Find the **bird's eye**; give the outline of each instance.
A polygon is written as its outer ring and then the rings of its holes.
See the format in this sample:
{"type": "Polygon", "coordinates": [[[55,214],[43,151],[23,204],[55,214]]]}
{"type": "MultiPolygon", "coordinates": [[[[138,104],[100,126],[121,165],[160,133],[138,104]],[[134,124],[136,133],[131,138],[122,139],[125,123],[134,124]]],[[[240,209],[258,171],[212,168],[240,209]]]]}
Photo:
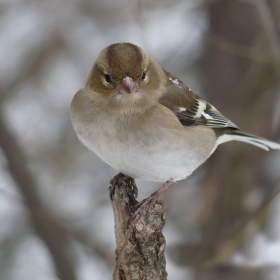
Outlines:
{"type": "Polygon", "coordinates": [[[146,77],[146,72],[143,72],[141,80],[142,79],[143,81],[146,77]]]}
{"type": "Polygon", "coordinates": [[[110,76],[106,74],[105,75],[105,79],[107,83],[111,83],[112,81],[110,76]]]}

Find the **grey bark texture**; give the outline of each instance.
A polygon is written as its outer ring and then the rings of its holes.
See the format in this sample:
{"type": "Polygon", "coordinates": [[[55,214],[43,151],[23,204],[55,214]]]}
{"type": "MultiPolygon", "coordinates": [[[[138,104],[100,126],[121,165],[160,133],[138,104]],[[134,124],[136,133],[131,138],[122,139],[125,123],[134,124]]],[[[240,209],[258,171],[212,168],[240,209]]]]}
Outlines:
{"type": "Polygon", "coordinates": [[[144,210],[134,219],[131,219],[133,212],[133,208],[137,203],[134,197],[132,186],[125,180],[121,185],[116,187],[112,196],[111,202],[114,214],[116,246],[115,256],[116,260],[116,265],[113,277],[114,280],[146,280],[150,279],[157,280],[162,280],[167,279],[165,251],[165,238],[161,232],[165,224],[165,209],[162,202],[157,201],[148,211],[144,210]]]}

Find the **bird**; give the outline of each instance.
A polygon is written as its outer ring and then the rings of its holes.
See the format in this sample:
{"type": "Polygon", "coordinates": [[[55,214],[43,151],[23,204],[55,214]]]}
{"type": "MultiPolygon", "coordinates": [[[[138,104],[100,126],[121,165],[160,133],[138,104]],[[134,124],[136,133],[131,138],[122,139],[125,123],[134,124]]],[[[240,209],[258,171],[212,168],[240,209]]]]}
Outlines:
{"type": "Polygon", "coordinates": [[[220,144],[234,140],[249,143],[265,150],[274,149],[280,149],[280,144],[239,130],[238,126],[231,121],[221,113],[212,105],[197,95],[179,78],[165,70],[138,46],[129,42],[111,44],[101,51],[93,65],[87,78],[85,86],[76,93],[71,103],[71,118],[74,129],[80,141],[104,161],[119,172],[111,181],[113,187],[125,179],[131,179],[131,184],[135,184],[134,179],[163,182],[163,186],[142,203],[142,207],[153,204],[164,190],[172,183],[186,178],[210,157],[220,144]]]}

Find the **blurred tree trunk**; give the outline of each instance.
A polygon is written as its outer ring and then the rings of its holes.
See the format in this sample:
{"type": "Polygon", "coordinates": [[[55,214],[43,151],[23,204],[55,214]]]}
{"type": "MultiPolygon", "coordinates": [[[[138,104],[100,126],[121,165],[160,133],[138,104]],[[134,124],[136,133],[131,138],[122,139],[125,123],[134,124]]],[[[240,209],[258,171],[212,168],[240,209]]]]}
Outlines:
{"type": "MultiPolygon", "coordinates": [[[[234,48],[232,53],[223,50],[215,36],[237,46],[241,45],[250,48],[261,49],[267,45],[264,34],[260,31],[261,23],[256,8],[253,4],[242,1],[233,1],[221,0],[214,3],[209,7],[210,23],[210,32],[208,36],[209,47],[208,47],[203,60],[203,68],[205,75],[205,90],[210,100],[235,123],[239,124],[241,129],[272,139],[271,131],[273,95],[269,93],[277,82],[277,77],[274,72],[272,65],[268,63],[261,63],[255,60],[234,54],[234,48]]],[[[208,163],[209,172],[204,182],[203,186],[205,201],[204,206],[201,211],[201,223],[203,230],[203,247],[210,251],[208,257],[213,256],[222,248],[223,244],[232,238],[250,219],[261,205],[250,205],[249,196],[254,192],[261,192],[264,197],[262,202],[273,194],[273,183],[267,178],[262,170],[262,162],[265,158],[265,152],[254,147],[249,147],[242,143],[232,144],[221,146],[208,163]]],[[[212,279],[227,279],[224,274],[220,274],[217,268],[217,275],[212,279]]],[[[257,279],[256,276],[249,277],[248,272],[246,269],[246,279],[257,279]]],[[[229,279],[242,279],[240,270],[239,277],[229,279]]],[[[199,272],[197,279],[207,279],[200,276],[199,272]]]]}
{"type": "MultiPolygon", "coordinates": [[[[254,3],[243,1],[235,1],[221,0],[213,2],[209,7],[210,30],[206,37],[206,51],[202,60],[201,67],[205,77],[205,91],[208,101],[216,106],[223,113],[243,130],[268,138],[273,139],[271,132],[273,96],[272,92],[279,79],[272,63],[261,61],[262,51],[270,51],[266,37],[262,30],[260,17],[254,3]],[[260,50],[255,57],[253,50],[260,50]]],[[[203,200],[199,217],[199,222],[202,229],[202,242],[192,250],[187,246],[180,250],[188,253],[184,262],[198,266],[195,280],[208,279],[222,280],[227,279],[259,279],[254,271],[240,269],[234,274],[232,269],[223,270],[218,264],[210,269],[204,269],[199,266],[208,261],[219,253],[224,244],[233,238],[236,233],[251,219],[266,200],[272,196],[275,184],[264,173],[262,169],[264,160],[267,155],[263,150],[242,143],[232,142],[228,144],[223,144],[208,161],[208,174],[203,183],[203,200]],[[261,197],[259,201],[248,202],[253,192],[261,197]]],[[[274,7],[273,12],[274,18],[278,20],[278,27],[280,14],[279,1],[271,1],[274,7]]],[[[242,241],[233,245],[237,247],[242,246],[242,241]]]]}
{"type": "Polygon", "coordinates": [[[7,160],[7,166],[9,171],[25,201],[25,205],[29,211],[30,215],[30,219],[38,236],[40,237],[47,247],[49,251],[56,270],[56,273],[60,280],[76,280],[74,259],[71,253],[71,248],[67,234],[62,228],[62,227],[58,225],[47,215],[45,213],[42,201],[38,193],[35,179],[28,168],[28,163],[25,159],[24,153],[21,149],[19,144],[8,128],[4,121],[3,116],[0,111],[0,145],[7,160]]]}

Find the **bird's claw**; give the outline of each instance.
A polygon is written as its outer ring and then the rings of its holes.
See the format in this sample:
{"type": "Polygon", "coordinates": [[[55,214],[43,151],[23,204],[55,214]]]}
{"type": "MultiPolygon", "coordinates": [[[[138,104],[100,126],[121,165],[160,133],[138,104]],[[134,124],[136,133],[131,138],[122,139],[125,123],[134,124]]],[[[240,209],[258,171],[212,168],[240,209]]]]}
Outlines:
{"type": "Polygon", "coordinates": [[[120,186],[125,183],[127,186],[131,186],[132,188],[134,197],[137,198],[138,194],[138,189],[135,182],[135,179],[123,174],[124,173],[119,173],[110,180],[111,187],[110,185],[109,189],[111,201],[112,200],[115,193],[115,190],[116,186],[120,186]]]}
{"type": "Polygon", "coordinates": [[[144,199],[133,207],[132,210],[134,211],[130,218],[128,222],[130,224],[142,211],[146,210],[147,212],[147,217],[149,218],[150,215],[153,207],[156,202],[163,203],[163,201],[159,199],[159,193],[155,192],[149,197],[145,199],[144,199]]]}

